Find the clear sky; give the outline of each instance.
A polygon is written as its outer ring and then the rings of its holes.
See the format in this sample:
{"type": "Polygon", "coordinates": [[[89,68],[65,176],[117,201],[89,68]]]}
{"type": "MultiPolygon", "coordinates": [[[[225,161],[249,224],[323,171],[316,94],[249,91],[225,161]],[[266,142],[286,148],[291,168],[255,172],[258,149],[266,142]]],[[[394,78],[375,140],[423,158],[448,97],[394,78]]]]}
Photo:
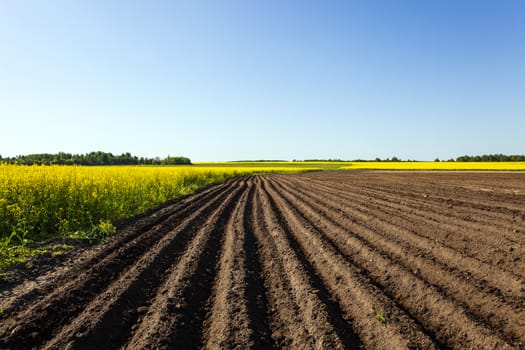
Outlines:
{"type": "Polygon", "coordinates": [[[370,0],[354,1],[264,0],[154,1],[66,0],[38,1],[0,0],[0,154],[4,156],[33,153],[106,151],[116,153],[128,152],[140,156],[186,155],[194,161],[216,161],[250,159],[360,158],[393,157],[423,160],[489,153],[525,154],[525,0],[370,0]]]}

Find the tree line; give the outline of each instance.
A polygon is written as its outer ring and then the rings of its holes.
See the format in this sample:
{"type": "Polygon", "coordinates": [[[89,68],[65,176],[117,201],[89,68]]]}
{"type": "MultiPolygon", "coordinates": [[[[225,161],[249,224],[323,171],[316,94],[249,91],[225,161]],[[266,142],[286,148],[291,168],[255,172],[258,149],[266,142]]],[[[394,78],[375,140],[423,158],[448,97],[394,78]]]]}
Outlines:
{"type": "MultiPolygon", "coordinates": [[[[515,155],[493,154],[486,154],[484,155],[478,155],[474,156],[466,155],[455,158],[456,159],[452,158],[444,161],[451,162],[525,162],[525,155],[515,155]]],[[[351,160],[331,159],[306,159],[302,161],[306,162],[314,162],[318,161],[327,162],[418,162],[415,160],[409,160],[411,159],[404,160],[398,157],[394,156],[391,158],[382,159],[380,158],[376,158],[372,160],[360,159],[351,160]]],[[[439,162],[441,161],[438,157],[433,161],[439,162]]],[[[299,160],[294,160],[294,162],[302,162],[299,160]]]]}
{"type": "Polygon", "coordinates": [[[521,162],[525,161],[525,155],[515,155],[493,154],[487,154],[489,155],[475,156],[471,156],[467,155],[458,157],[457,156],[456,161],[461,162],[517,162],[521,162]]]}
{"type": "Polygon", "coordinates": [[[61,152],[54,154],[44,153],[38,154],[20,155],[13,157],[0,157],[0,163],[24,165],[166,165],[191,164],[191,159],[181,156],[168,156],[162,159],[158,157],[152,158],[133,156],[128,152],[117,155],[107,152],[98,151],[84,154],[74,154],[61,152]]]}

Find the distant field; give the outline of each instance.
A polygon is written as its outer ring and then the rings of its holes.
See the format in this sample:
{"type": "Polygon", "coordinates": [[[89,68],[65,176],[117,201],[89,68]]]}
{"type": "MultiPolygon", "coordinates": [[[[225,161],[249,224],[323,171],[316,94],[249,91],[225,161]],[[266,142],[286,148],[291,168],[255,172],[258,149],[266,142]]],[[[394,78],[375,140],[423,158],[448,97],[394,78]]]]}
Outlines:
{"type": "Polygon", "coordinates": [[[194,163],[191,167],[210,167],[215,168],[219,167],[232,168],[244,168],[266,169],[270,168],[273,171],[277,170],[292,171],[301,171],[324,170],[337,170],[349,165],[352,162],[292,162],[285,161],[281,162],[212,162],[194,163]]]}
{"type": "Polygon", "coordinates": [[[350,162],[341,167],[341,169],[352,170],[454,170],[499,171],[525,171],[525,162],[350,162]]]}
{"type": "Polygon", "coordinates": [[[388,162],[385,161],[381,162],[232,162],[210,163],[197,163],[192,166],[197,167],[253,168],[271,168],[274,170],[322,170],[448,170],[467,171],[471,170],[500,171],[525,171],[525,162],[388,162]]]}

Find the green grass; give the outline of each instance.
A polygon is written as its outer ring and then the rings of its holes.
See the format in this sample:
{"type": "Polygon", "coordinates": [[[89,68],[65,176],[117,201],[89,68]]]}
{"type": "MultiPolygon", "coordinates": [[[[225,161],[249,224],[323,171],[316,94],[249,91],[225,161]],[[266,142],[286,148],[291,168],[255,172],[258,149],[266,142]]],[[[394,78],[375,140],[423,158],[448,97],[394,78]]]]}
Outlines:
{"type": "Polygon", "coordinates": [[[385,312],[381,311],[378,307],[374,306],[373,309],[373,314],[375,319],[382,324],[385,325],[388,323],[388,319],[385,312]]]}
{"type": "Polygon", "coordinates": [[[39,242],[19,237],[14,233],[10,236],[0,240],[0,272],[11,266],[15,266],[28,267],[27,264],[28,259],[40,255],[49,254],[53,257],[58,257],[64,254],[68,250],[74,247],[65,243],[59,244],[51,241],[49,242],[39,242]]]}

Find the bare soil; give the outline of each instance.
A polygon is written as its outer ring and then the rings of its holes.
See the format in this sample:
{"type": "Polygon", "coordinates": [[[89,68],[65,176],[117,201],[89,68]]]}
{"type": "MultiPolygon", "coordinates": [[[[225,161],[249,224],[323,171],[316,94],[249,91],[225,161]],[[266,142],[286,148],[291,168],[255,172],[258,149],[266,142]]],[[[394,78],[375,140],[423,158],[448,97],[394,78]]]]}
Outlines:
{"type": "Polygon", "coordinates": [[[525,349],[525,173],[407,172],[322,172],[297,175],[263,175],[234,179],[163,207],[128,224],[108,243],[72,256],[72,261],[44,271],[35,280],[17,285],[4,284],[1,289],[0,349],[278,349],[525,349]]]}

